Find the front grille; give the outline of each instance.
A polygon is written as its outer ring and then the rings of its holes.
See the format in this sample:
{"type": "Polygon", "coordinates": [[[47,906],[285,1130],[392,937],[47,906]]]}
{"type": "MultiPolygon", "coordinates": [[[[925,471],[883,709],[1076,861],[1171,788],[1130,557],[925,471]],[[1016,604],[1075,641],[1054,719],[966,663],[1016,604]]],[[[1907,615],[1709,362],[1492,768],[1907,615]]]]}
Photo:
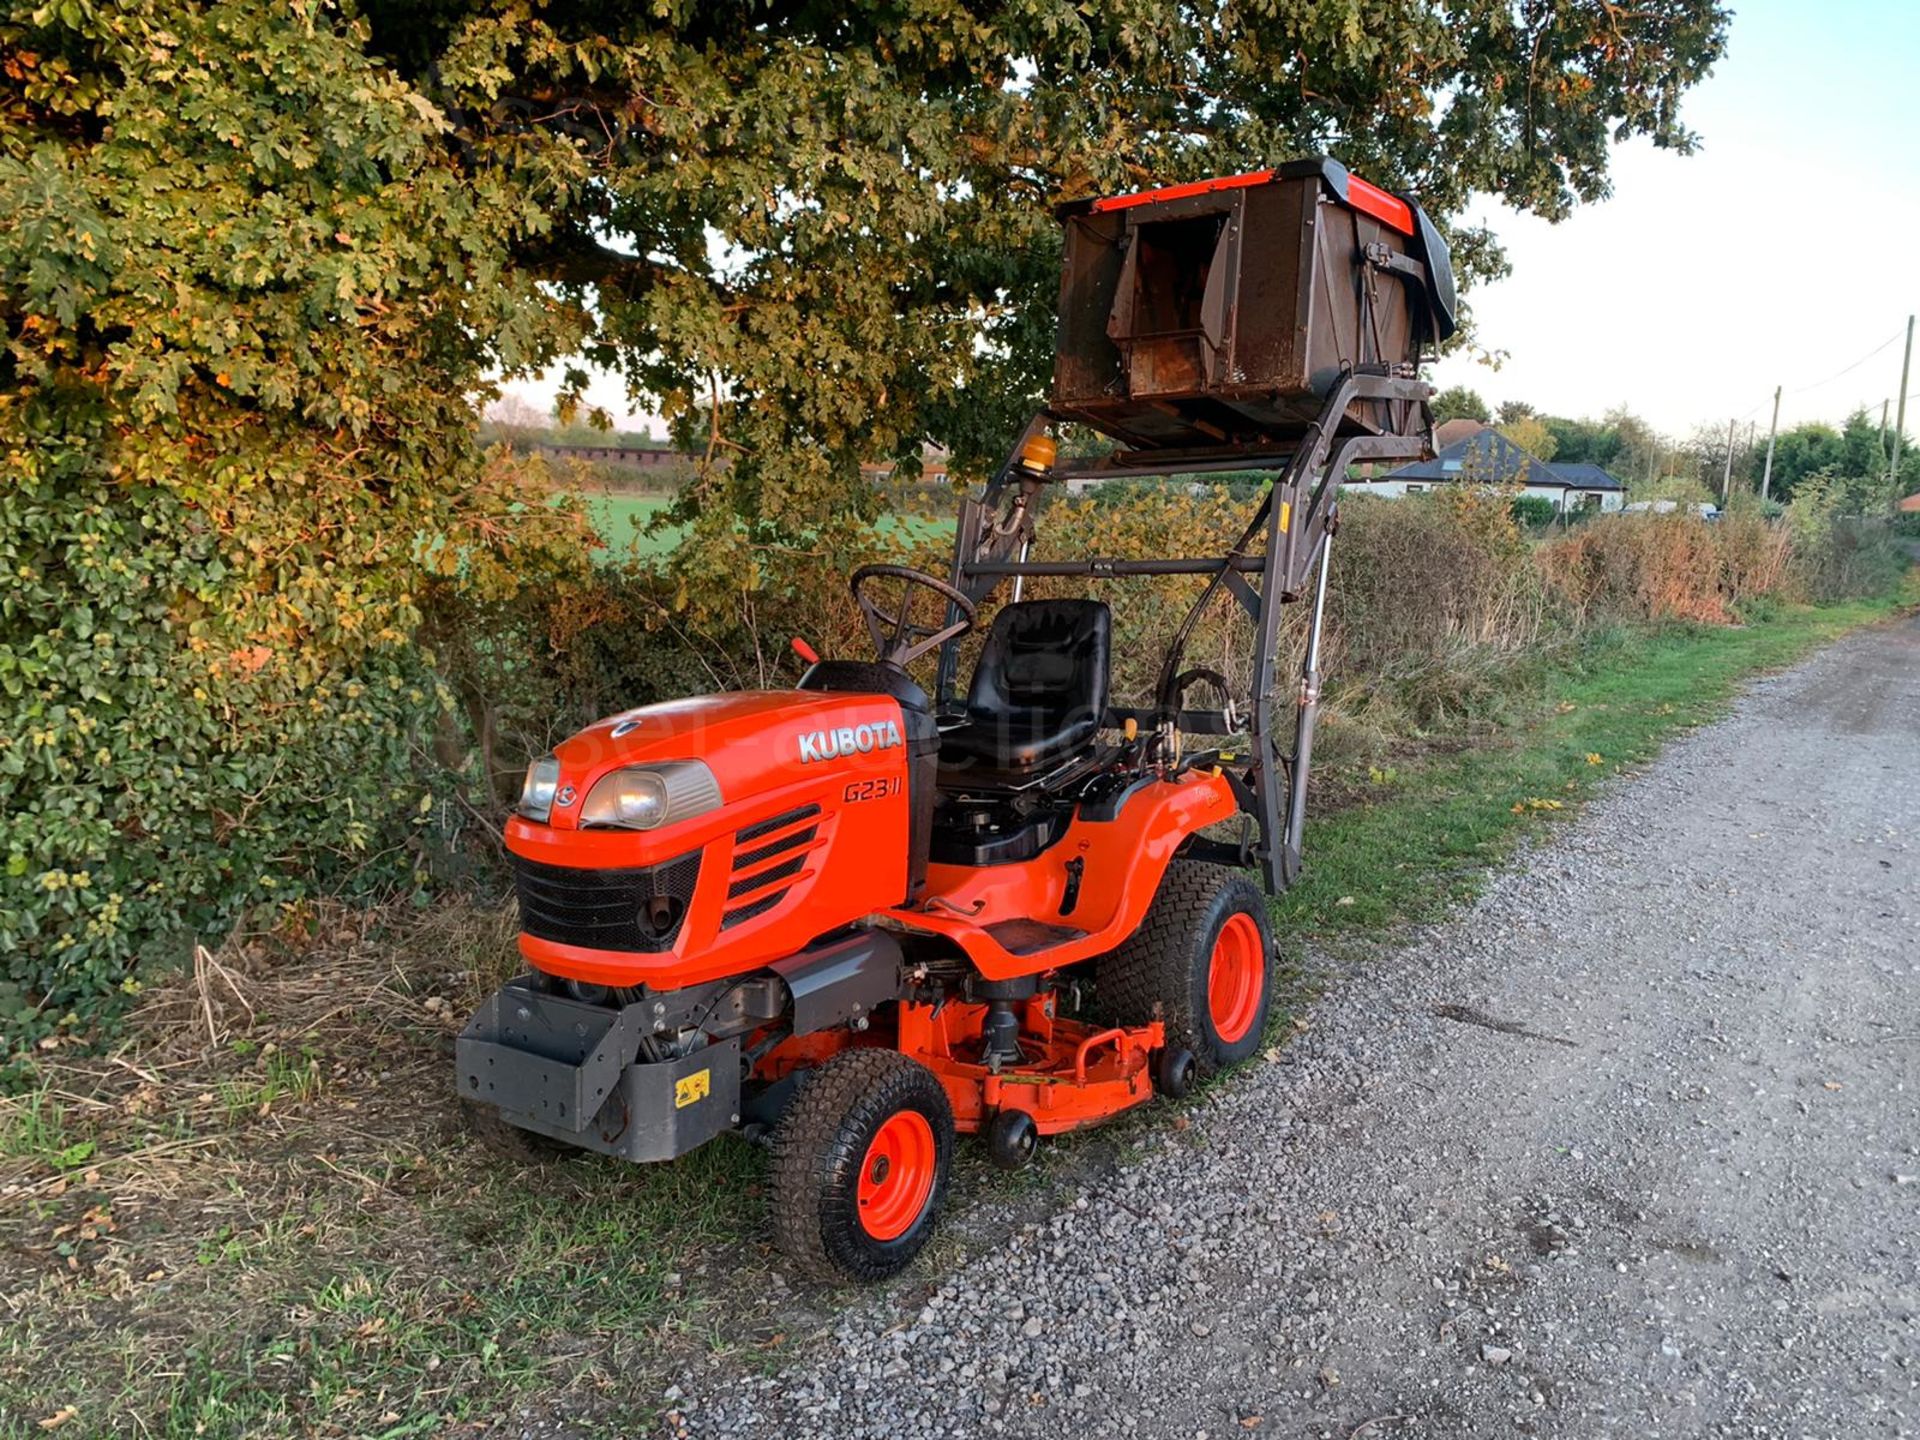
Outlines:
{"type": "Polygon", "coordinates": [[[808,826],[786,836],[750,850],[736,853],[732,868],[736,872],[761,863],[783,853],[808,845],[814,839],[818,827],[808,826]]]}
{"type": "Polygon", "coordinates": [[[723,929],[745,922],[769,911],[786,896],[787,890],[783,888],[766,895],[743,906],[725,912],[722,924],[723,929]]]}
{"type": "Polygon", "coordinates": [[[698,851],[652,867],[613,869],[581,869],[549,865],[514,856],[514,872],[524,932],[539,939],[602,950],[653,953],[669,949],[680,931],[699,875],[700,855],[698,851]]]}
{"type": "Polygon", "coordinates": [[[736,878],[730,881],[728,895],[730,902],[750,895],[755,897],[722,913],[722,930],[764,914],[785,898],[791,886],[783,886],[766,894],[755,894],[767,886],[797,876],[805,866],[805,853],[792,854],[791,858],[742,877],[740,872],[791,851],[803,851],[816,839],[818,824],[804,824],[820,815],[818,805],[806,805],[745,828],[736,833],[736,851],[731,868],[736,878]],[[803,826],[751,848],[738,848],[793,825],[803,826]]]}
{"type": "Polygon", "coordinates": [[[732,881],[729,886],[728,896],[731,901],[771,883],[797,875],[804,866],[805,856],[795,856],[790,859],[745,878],[732,881]]]}
{"type": "Polygon", "coordinates": [[[744,828],[737,832],[736,841],[742,843],[758,839],[791,824],[818,816],[821,808],[816,804],[808,804],[778,815],[744,828]]]}

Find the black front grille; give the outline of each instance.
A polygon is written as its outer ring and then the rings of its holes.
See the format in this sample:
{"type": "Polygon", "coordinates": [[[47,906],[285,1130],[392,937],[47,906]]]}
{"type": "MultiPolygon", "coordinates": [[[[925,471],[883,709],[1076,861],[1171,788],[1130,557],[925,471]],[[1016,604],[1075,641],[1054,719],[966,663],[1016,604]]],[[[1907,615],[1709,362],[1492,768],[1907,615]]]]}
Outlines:
{"type": "Polygon", "coordinates": [[[752,919],[769,911],[786,897],[787,889],[782,888],[737,908],[725,912],[721,928],[725,929],[752,919]]]}
{"type": "Polygon", "coordinates": [[[731,901],[780,880],[787,879],[798,874],[804,866],[806,856],[798,855],[779,864],[767,868],[745,878],[732,881],[729,886],[728,896],[731,901]]]}
{"type": "Polygon", "coordinates": [[[656,866],[619,869],[580,869],[548,865],[514,856],[514,870],[524,932],[554,942],[610,951],[661,952],[671,947],[681,928],[699,875],[700,855],[697,851],[656,866]]]}
{"type": "MultiPolygon", "coordinates": [[[[751,848],[742,848],[785,827],[816,819],[820,813],[819,805],[806,805],[745,828],[736,833],[736,851],[731,868],[736,878],[729,883],[728,898],[731,902],[799,874],[805,863],[804,852],[743,877],[739,872],[791,851],[802,850],[813,842],[818,832],[818,824],[809,824],[751,848]]],[[[786,897],[790,886],[784,886],[724,911],[721,924],[723,930],[766,913],[786,897]]]]}
{"type": "Polygon", "coordinates": [[[810,844],[817,834],[817,826],[807,827],[750,850],[737,853],[734,859],[732,869],[737,872],[760,863],[781,854],[810,844]]]}
{"type": "Polygon", "coordinates": [[[744,828],[737,832],[736,843],[745,843],[759,838],[791,824],[818,816],[821,808],[816,804],[808,804],[778,815],[744,828]]]}

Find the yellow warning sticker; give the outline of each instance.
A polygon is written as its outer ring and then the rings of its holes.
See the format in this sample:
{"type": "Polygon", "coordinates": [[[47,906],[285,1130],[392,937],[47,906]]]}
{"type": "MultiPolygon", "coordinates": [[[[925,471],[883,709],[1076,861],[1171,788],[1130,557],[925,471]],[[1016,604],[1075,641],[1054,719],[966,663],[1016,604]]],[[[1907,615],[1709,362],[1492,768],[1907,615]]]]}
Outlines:
{"type": "Polygon", "coordinates": [[[1283,500],[1280,505],[1279,524],[1280,531],[1284,533],[1289,532],[1291,513],[1291,503],[1283,500]]]}
{"type": "Polygon", "coordinates": [[[710,1093],[710,1069],[703,1069],[677,1081],[675,1088],[675,1108],[683,1108],[706,1098],[710,1093]]]}

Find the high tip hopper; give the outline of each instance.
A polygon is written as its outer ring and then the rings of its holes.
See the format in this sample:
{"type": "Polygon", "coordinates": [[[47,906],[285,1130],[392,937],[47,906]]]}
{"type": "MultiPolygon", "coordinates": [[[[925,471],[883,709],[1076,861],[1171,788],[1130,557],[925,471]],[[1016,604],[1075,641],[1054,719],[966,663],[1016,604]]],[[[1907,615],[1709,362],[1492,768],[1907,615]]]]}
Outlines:
{"type": "MultiPolygon", "coordinates": [[[[1074,203],[1061,208],[1066,237],[1051,413],[1091,425],[1138,451],[1284,443],[1313,424],[1342,377],[1351,374],[1412,378],[1423,348],[1449,337],[1455,328],[1455,290],[1447,244],[1416,204],[1371,185],[1332,160],[1320,157],[1247,174],[1074,203]]],[[[1392,434],[1403,426],[1384,399],[1356,399],[1342,415],[1343,434],[1392,434]]]]}

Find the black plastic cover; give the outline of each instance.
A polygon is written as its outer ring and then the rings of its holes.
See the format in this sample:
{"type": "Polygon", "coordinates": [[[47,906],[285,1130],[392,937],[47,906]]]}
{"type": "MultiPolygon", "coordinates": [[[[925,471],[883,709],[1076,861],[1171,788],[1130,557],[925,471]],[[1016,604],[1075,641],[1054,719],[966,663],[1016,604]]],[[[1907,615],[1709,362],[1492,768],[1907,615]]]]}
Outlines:
{"type": "Polygon", "coordinates": [[[931,711],[930,701],[923,688],[899,667],[876,661],[824,659],[814,663],[801,677],[796,688],[807,691],[888,695],[908,710],[931,711]]]}
{"type": "Polygon", "coordinates": [[[1415,216],[1414,255],[1427,269],[1429,295],[1433,308],[1436,342],[1448,339],[1457,331],[1457,290],[1448,244],[1422,208],[1408,197],[1402,196],[1415,216]]]}

